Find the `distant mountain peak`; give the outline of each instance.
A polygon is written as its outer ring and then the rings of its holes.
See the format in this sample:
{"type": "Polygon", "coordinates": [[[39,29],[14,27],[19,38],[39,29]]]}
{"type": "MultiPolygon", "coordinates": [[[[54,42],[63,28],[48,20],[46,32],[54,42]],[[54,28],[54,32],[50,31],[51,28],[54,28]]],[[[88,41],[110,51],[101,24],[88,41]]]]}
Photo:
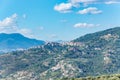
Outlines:
{"type": "Polygon", "coordinates": [[[44,44],[45,42],[41,40],[31,39],[26,37],[19,33],[13,33],[9,34],[5,33],[1,33],[0,36],[0,43],[1,47],[0,45],[0,50],[11,50],[21,48],[25,49],[23,48],[29,48],[34,46],[38,46],[44,44]]]}

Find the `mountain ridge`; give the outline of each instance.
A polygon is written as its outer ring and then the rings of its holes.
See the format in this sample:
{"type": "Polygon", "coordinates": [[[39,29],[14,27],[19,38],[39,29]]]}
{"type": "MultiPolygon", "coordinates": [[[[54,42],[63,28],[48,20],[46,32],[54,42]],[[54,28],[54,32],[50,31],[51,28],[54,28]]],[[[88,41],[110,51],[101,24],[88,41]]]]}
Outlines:
{"type": "Polygon", "coordinates": [[[0,43],[1,47],[0,45],[0,50],[4,50],[2,51],[6,50],[11,51],[11,50],[15,50],[21,48],[19,49],[24,49],[39,45],[43,45],[45,42],[41,40],[31,39],[26,37],[21,34],[17,33],[5,34],[7,33],[1,33],[0,36],[0,43]]]}
{"type": "Polygon", "coordinates": [[[112,28],[100,31],[94,33],[90,33],[82,36],[71,41],[76,42],[77,42],[77,40],[80,42],[85,41],[90,39],[88,38],[95,38],[90,35],[92,35],[97,36],[95,37],[100,36],[107,34],[107,33],[111,34],[109,33],[114,34],[116,31],[119,35],[120,33],[119,29],[120,31],[120,27],[114,27],[116,28],[112,28]],[[86,37],[86,39],[82,39],[85,37],[86,37]],[[103,33],[104,32],[106,33],[103,33]],[[99,35],[98,36],[98,34],[99,34],[99,35]],[[80,40],[79,41],[79,39],[80,39],[80,40]]]}
{"type": "MultiPolygon", "coordinates": [[[[68,42],[63,44],[54,42],[47,43],[41,46],[35,47],[37,48],[32,48],[22,51],[16,51],[9,53],[5,53],[7,54],[0,55],[0,79],[3,80],[49,80],[54,80],[58,78],[68,77],[71,78],[77,78],[89,76],[98,76],[107,74],[107,75],[111,74],[115,74],[120,73],[120,62],[119,64],[120,56],[120,29],[118,28],[113,28],[111,29],[105,30],[100,32],[98,36],[98,33],[91,34],[89,34],[93,36],[91,37],[87,40],[86,41],[82,39],[75,41],[68,42]],[[76,43],[81,43],[78,45],[76,45],[76,43]]],[[[86,39],[86,36],[84,36],[84,39],[86,39]]]]}

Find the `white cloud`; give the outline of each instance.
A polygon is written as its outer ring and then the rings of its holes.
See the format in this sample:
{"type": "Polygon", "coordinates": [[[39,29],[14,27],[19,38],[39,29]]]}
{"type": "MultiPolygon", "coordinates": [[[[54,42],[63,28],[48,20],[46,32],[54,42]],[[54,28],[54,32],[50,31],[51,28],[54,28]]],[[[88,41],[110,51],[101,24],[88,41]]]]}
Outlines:
{"type": "Polygon", "coordinates": [[[85,5],[95,2],[97,0],[69,0],[68,3],[61,3],[54,6],[54,10],[55,10],[61,13],[67,13],[71,12],[73,7],[79,8],[78,7],[80,6],[80,2],[81,3],[85,5]]]}
{"type": "Polygon", "coordinates": [[[2,20],[2,22],[0,19],[0,32],[3,33],[10,33],[14,31],[15,30],[16,30],[17,23],[16,25],[17,14],[13,14],[13,15],[2,20]]]}
{"type": "Polygon", "coordinates": [[[58,5],[55,5],[54,10],[55,10],[62,13],[66,13],[71,12],[72,4],[70,3],[62,3],[58,5]]]}
{"type": "Polygon", "coordinates": [[[86,5],[95,3],[97,1],[95,0],[68,0],[74,5],[76,5],[80,6],[80,4],[86,5]]]}
{"type": "Polygon", "coordinates": [[[0,28],[6,27],[15,26],[16,18],[17,18],[17,14],[14,14],[10,17],[8,17],[1,21],[0,22],[0,28]]]}
{"type": "Polygon", "coordinates": [[[86,5],[93,4],[102,4],[100,3],[104,4],[108,3],[109,4],[120,3],[120,1],[118,0],[69,0],[70,3],[75,4],[80,4],[78,5],[83,4],[88,4],[86,5]]]}
{"type": "Polygon", "coordinates": [[[120,3],[120,1],[112,0],[108,1],[106,1],[105,4],[113,4],[120,3]]]}
{"type": "Polygon", "coordinates": [[[70,0],[71,3],[91,3],[97,1],[95,0],[70,0]]]}
{"type": "Polygon", "coordinates": [[[82,23],[78,23],[74,25],[75,28],[79,28],[90,27],[95,27],[101,25],[99,24],[94,24],[82,23]]]}
{"type": "Polygon", "coordinates": [[[19,33],[24,35],[28,37],[33,37],[31,36],[32,34],[31,30],[24,28],[19,28],[17,22],[17,17],[18,15],[16,13],[14,14],[13,15],[2,20],[0,20],[0,33],[19,33]]]}
{"type": "MultiPolygon", "coordinates": [[[[62,3],[55,5],[54,10],[55,10],[61,13],[66,13],[74,11],[74,9],[79,8],[83,7],[82,8],[92,5],[90,4],[111,4],[120,3],[120,0],[67,0],[67,2],[66,3],[62,3]]],[[[90,12],[93,14],[101,13],[101,11],[99,10],[96,11],[94,7],[94,11],[90,12]]],[[[96,9],[97,9],[97,8],[96,7],[96,9]]]]}
{"type": "Polygon", "coordinates": [[[55,10],[61,13],[68,13],[72,11],[72,8],[79,8],[81,3],[83,5],[85,5],[83,6],[90,4],[91,4],[97,0],[68,0],[68,2],[66,3],[61,3],[54,6],[54,10],[55,10]]]}
{"type": "Polygon", "coordinates": [[[96,7],[91,7],[78,11],[78,14],[98,14],[102,13],[102,11],[97,9],[96,7]]]}

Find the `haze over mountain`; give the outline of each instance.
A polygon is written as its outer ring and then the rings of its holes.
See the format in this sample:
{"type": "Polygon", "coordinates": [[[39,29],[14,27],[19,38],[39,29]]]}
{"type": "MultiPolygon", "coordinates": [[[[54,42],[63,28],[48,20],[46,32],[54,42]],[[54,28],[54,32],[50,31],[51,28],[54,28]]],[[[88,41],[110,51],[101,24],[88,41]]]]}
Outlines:
{"type": "Polygon", "coordinates": [[[7,34],[5,33],[0,33],[0,50],[3,51],[7,51],[5,50],[9,51],[19,49],[26,49],[34,46],[43,45],[45,42],[41,40],[32,39],[25,37],[22,35],[18,33],[7,34]]]}
{"type": "Polygon", "coordinates": [[[31,48],[27,50],[21,51],[16,51],[9,53],[0,55],[0,80],[55,80],[58,78],[68,77],[71,78],[75,77],[76,78],[90,76],[94,76],[107,74],[111,74],[120,73],[120,27],[115,27],[117,28],[113,28],[106,30],[90,34],[83,36],[71,41],[72,42],[55,43],[57,42],[46,43],[45,45],[39,46],[35,48],[31,48]]]}

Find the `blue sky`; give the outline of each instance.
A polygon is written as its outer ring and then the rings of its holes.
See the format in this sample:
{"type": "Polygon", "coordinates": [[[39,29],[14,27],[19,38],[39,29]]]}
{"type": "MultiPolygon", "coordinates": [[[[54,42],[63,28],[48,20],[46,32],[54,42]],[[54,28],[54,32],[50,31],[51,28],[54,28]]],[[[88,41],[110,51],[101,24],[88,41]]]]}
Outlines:
{"type": "Polygon", "coordinates": [[[0,33],[20,33],[28,37],[30,37],[38,39],[50,41],[63,40],[68,41],[66,40],[71,40],[86,34],[95,32],[118,26],[120,26],[120,4],[119,0],[0,0],[0,33]]]}

